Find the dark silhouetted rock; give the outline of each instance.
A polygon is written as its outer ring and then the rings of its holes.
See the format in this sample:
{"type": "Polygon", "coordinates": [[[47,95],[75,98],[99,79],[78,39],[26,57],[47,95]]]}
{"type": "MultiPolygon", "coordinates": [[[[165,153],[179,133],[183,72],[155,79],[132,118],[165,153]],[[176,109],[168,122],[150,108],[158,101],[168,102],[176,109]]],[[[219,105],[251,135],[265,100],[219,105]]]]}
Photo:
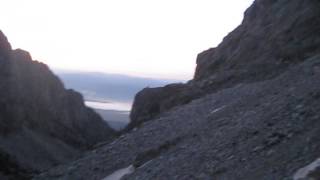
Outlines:
{"type": "MultiPolygon", "coordinates": [[[[8,42],[6,37],[0,32],[0,131],[0,157],[4,156],[1,152],[4,152],[10,161],[26,171],[31,172],[43,171],[55,165],[66,162],[77,157],[84,151],[101,141],[106,141],[110,139],[114,136],[114,132],[92,109],[85,107],[82,95],[72,90],[66,90],[61,82],[49,69],[45,64],[32,60],[29,53],[21,49],[13,50],[8,42]]],[[[17,174],[13,171],[7,169],[5,173],[0,168],[0,173],[6,174],[10,173],[17,174]]],[[[10,166],[6,164],[1,159],[1,167],[10,166]]]]}
{"type": "Polygon", "coordinates": [[[192,100],[202,95],[202,91],[195,87],[191,86],[187,84],[171,84],[164,87],[152,88],[146,88],[136,94],[130,115],[131,120],[128,126],[128,130],[142,123],[155,117],[159,114],[166,111],[171,108],[179,105],[188,103],[192,100]]]}
{"type": "Polygon", "coordinates": [[[11,46],[8,41],[6,37],[0,29],[0,57],[5,58],[6,56],[7,58],[11,49],[11,46]]]}
{"type": "Polygon", "coordinates": [[[315,0],[304,1],[274,0],[256,0],[250,8],[245,13],[243,23],[229,34],[218,47],[205,51],[198,56],[196,73],[194,77],[195,81],[205,81],[211,78],[211,82],[206,82],[205,87],[211,89],[217,89],[221,88],[221,84],[231,84],[228,86],[243,82],[250,82],[267,79],[274,77],[280,73],[289,66],[303,61],[307,58],[312,56],[320,51],[320,39],[319,35],[320,27],[320,19],[319,2],[315,0]],[[296,9],[304,9],[299,11],[296,9]]]}

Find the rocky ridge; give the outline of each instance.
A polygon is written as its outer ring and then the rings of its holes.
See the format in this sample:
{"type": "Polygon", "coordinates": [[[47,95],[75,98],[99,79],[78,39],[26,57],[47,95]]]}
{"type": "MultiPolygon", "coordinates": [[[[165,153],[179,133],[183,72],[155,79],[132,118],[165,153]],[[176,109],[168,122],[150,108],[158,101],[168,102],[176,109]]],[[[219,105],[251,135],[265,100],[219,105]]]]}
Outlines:
{"type": "MultiPolygon", "coordinates": [[[[106,141],[116,134],[92,109],[87,108],[84,104],[81,94],[72,90],[66,90],[61,82],[49,69],[45,64],[33,60],[28,52],[20,49],[12,50],[11,47],[4,34],[0,30],[0,139],[0,157],[1,167],[8,167],[12,165],[13,169],[21,169],[29,175],[40,172],[58,164],[64,163],[77,157],[83,152],[97,143],[102,141],[106,141]]],[[[0,175],[1,179],[17,179],[21,178],[19,174],[11,170],[7,170],[0,168],[0,175]]]]}
{"type": "Polygon", "coordinates": [[[319,52],[320,36],[319,38],[320,25],[320,19],[319,2],[315,0],[302,1],[280,0],[256,0],[248,10],[246,10],[242,24],[224,38],[223,42],[217,47],[205,51],[199,54],[197,58],[197,64],[194,79],[185,84],[179,86],[179,93],[172,92],[171,88],[157,88],[157,94],[150,97],[150,92],[156,90],[147,88],[142,91],[136,96],[131,115],[132,124],[136,124],[146,114],[153,114],[153,117],[176,106],[185,104],[206,94],[216,92],[222,89],[229,88],[242,83],[249,83],[271,79],[282,73],[287,68],[301,62],[319,52]],[[166,94],[167,98],[157,99],[158,94],[166,94]],[[161,107],[156,112],[153,107],[161,107]],[[144,106],[143,110],[139,109],[144,106]]]}

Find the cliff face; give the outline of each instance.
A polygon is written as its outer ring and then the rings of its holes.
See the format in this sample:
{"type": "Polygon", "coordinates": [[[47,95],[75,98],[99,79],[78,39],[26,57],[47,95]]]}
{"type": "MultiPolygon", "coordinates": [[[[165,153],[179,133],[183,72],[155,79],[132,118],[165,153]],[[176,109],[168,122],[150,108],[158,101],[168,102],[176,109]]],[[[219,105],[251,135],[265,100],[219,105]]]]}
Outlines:
{"type": "Polygon", "coordinates": [[[231,86],[237,83],[258,81],[274,77],[280,73],[289,66],[301,62],[319,52],[320,48],[319,26],[320,22],[319,2],[315,0],[301,1],[279,0],[256,0],[250,8],[245,12],[242,24],[227,36],[219,46],[199,54],[197,61],[197,67],[194,78],[196,82],[205,81],[204,86],[210,88],[220,88],[219,84],[225,84],[225,86],[231,86]]]}
{"type": "Polygon", "coordinates": [[[45,64],[32,60],[28,52],[21,50],[12,50],[5,36],[0,31],[0,138],[0,150],[7,153],[10,159],[18,164],[22,168],[32,171],[41,171],[60,163],[65,162],[78,156],[80,152],[87,149],[96,143],[110,139],[115,133],[93,110],[86,107],[80,94],[72,90],[66,90],[61,82],[49,69],[45,64]]]}
{"type": "Polygon", "coordinates": [[[185,104],[206,94],[219,91],[222,89],[233,87],[239,84],[255,82],[273,78],[280,74],[289,67],[302,62],[320,51],[320,12],[319,1],[315,0],[302,1],[294,0],[256,0],[250,8],[245,12],[242,24],[224,38],[223,42],[217,48],[212,48],[199,54],[197,60],[197,66],[193,80],[184,85],[184,90],[180,87],[181,93],[172,92],[167,88],[157,88],[157,91],[166,94],[167,98],[157,99],[156,95],[152,96],[148,93],[152,89],[146,89],[142,91],[136,96],[131,117],[132,125],[136,124],[146,114],[153,114],[154,117],[176,106],[185,104]],[[156,113],[152,108],[155,106],[164,107],[156,113]],[[172,102],[170,106],[165,105],[169,101],[172,102]],[[142,101],[146,103],[137,103],[142,101]]]}

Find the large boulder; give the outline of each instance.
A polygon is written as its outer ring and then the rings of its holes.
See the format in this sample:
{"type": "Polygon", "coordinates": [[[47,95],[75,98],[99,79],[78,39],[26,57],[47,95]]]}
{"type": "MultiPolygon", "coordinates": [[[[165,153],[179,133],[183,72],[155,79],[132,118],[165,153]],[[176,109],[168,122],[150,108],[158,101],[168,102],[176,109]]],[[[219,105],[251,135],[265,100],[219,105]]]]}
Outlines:
{"type": "Polygon", "coordinates": [[[130,115],[131,120],[128,126],[128,130],[139,125],[144,122],[149,120],[155,117],[161,113],[166,111],[174,107],[179,105],[188,103],[192,100],[200,96],[203,92],[199,89],[188,84],[179,84],[171,84],[163,87],[151,88],[146,88],[136,94],[130,115]]]}

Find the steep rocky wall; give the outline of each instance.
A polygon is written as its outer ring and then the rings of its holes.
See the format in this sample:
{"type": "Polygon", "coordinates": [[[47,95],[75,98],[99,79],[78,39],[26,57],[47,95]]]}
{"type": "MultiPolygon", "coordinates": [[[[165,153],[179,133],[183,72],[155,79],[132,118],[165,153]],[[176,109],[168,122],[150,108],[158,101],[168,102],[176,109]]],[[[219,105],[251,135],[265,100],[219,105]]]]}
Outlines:
{"type": "Polygon", "coordinates": [[[189,83],[179,86],[185,86],[184,91],[180,88],[179,92],[173,91],[167,88],[157,88],[157,91],[168,95],[160,99],[149,93],[151,89],[146,89],[138,93],[136,97],[133,105],[131,117],[132,124],[142,119],[149,120],[159,114],[179,105],[185,104],[206,94],[219,91],[223,89],[233,87],[242,83],[249,83],[274,78],[290,66],[300,63],[309,57],[320,52],[320,2],[316,0],[309,0],[305,1],[295,0],[256,0],[250,8],[245,12],[242,24],[224,38],[223,42],[217,48],[212,48],[199,54],[197,58],[197,65],[194,77],[189,83]],[[163,108],[155,113],[153,109],[154,104],[163,108]],[[151,118],[146,118],[145,114],[153,114],[151,118]],[[168,101],[173,102],[169,107],[165,105],[168,101]],[[137,103],[144,101],[149,103],[137,103]]]}
{"type": "Polygon", "coordinates": [[[29,53],[19,49],[13,51],[5,36],[0,31],[0,134],[0,152],[5,152],[23,168],[33,171],[41,171],[60,163],[65,162],[76,157],[82,152],[97,143],[102,141],[106,141],[111,138],[115,133],[93,110],[86,107],[81,94],[72,90],[66,90],[61,82],[49,69],[45,64],[32,60],[29,53]]]}
{"type": "Polygon", "coordinates": [[[320,5],[319,1],[313,0],[304,1],[294,0],[256,0],[250,8],[245,12],[242,24],[229,34],[218,47],[205,51],[198,56],[197,65],[194,80],[198,81],[210,79],[211,81],[205,86],[213,86],[217,83],[228,79],[234,83],[261,80],[273,77],[281,72],[290,65],[300,62],[320,51],[320,37],[319,33],[320,29],[320,10],[320,5]]]}

